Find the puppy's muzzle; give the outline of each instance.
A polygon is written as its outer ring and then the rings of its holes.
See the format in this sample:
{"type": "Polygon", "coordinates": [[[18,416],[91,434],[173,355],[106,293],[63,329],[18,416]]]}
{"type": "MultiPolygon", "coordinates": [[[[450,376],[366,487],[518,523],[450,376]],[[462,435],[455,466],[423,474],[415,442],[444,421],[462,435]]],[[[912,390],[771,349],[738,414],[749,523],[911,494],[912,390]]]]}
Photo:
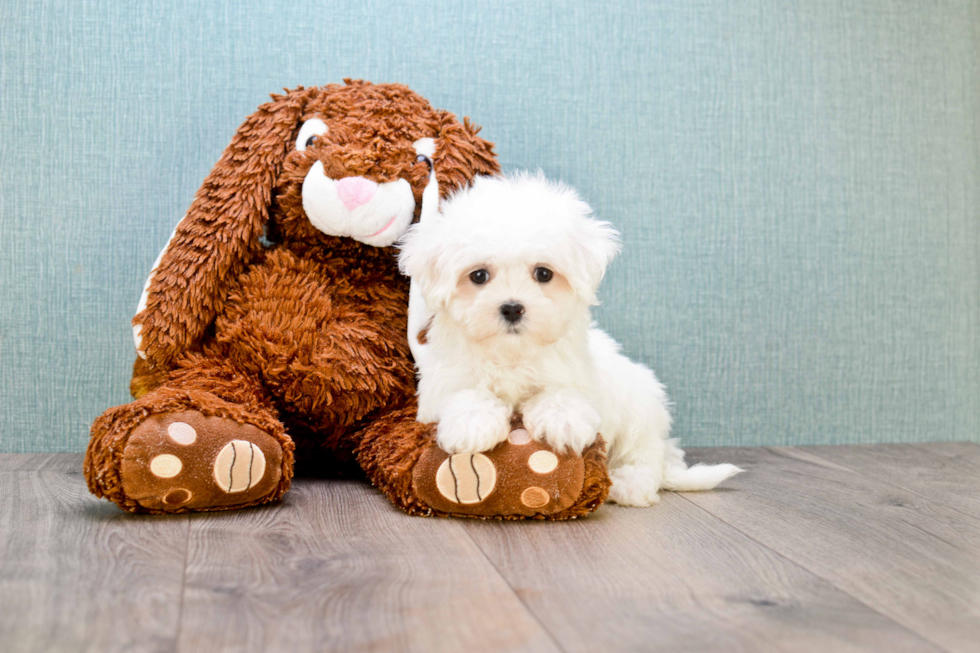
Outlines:
{"type": "Polygon", "coordinates": [[[499,311],[504,320],[513,325],[519,323],[525,312],[525,308],[521,303],[515,302],[501,304],[499,311]]]}

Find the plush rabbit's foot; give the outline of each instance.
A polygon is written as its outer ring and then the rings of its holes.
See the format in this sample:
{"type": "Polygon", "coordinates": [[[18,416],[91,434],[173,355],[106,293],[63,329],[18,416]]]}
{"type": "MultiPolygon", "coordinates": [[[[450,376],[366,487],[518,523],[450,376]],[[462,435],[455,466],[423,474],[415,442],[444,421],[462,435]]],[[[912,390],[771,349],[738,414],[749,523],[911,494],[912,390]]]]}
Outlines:
{"type": "Polygon", "coordinates": [[[120,476],[125,496],[145,510],[153,512],[182,512],[190,510],[220,510],[261,503],[272,498],[279,488],[282,475],[283,450],[276,439],[253,425],[240,423],[225,417],[206,417],[195,410],[155,414],[142,421],[131,433],[121,455],[120,476]]]}
{"type": "Polygon", "coordinates": [[[575,518],[593,511],[605,500],[609,485],[605,464],[604,443],[600,437],[580,455],[572,453],[558,453],[546,444],[533,439],[525,428],[514,428],[505,441],[482,453],[463,453],[449,454],[433,444],[423,451],[413,471],[412,483],[416,494],[435,514],[481,518],[516,519],[522,518],[561,519],[575,518]]]}

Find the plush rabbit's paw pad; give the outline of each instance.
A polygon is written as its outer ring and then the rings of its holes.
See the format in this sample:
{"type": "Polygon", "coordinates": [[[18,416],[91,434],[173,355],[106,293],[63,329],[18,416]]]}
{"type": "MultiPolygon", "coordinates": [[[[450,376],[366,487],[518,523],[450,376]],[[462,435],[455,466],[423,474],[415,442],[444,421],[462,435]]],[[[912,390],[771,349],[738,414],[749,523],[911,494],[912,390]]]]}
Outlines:
{"type": "Polygon", "coordinates": [[[142,422],[132,431],[123,452],[120,472],[124,493],[145,509],[168,512],[230,508],[255,503],[274,493],[280,483],[283,451],[276,439],[255,426],[220,417],[206,417],[195,410],[153,415],[142,422]]]}
{"type": "Polygon", "coordinates": [[[561,512],[573,504],[583,491],[585,467],[583,457],[570,453],[557,453],[546,444],[533,440],[525,428],[514,428],[506,439],[490,450],[479,453],[447,453],[434,444],[423,451],[413,471],[413,485],[418,496],[435,511],[442,514],[484,517],[525,517],[546,516],[561,512]]]}

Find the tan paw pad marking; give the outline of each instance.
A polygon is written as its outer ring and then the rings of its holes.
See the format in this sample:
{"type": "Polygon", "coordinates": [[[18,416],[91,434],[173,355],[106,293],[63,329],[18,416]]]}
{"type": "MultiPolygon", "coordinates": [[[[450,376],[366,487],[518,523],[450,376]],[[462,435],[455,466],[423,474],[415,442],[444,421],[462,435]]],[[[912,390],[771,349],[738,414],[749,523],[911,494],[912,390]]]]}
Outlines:
{"type": "Polygon", "coordinates": [[[167,431],[170,438],[175,442],[182,445],[191,445],[197,440],[197,432],[190,424],[183,422],[174,422],[169,425],[167,431]]]}
{"type": "Polygon", "coordinates": [[[189,490],[182,488],[179,488],[172,490],[164,496],[163,501],[164,504],[173,505],[178,505],[186,503],[192,498],[193,494],[189,490]]]}
{"type": "Polygon", "coordinates": [[[510,432],[508,439],[511,444],[518,445],[525,445],[531,442],[531,437],[528,431],[522,428],[518,428],[510,432]]]}
{"type": "Polygon", "coordinates": [[[162,478],[171,478],[179,474],[183,466],[181,461],[178,457],[171,454],[162,454],[153,458],[150,463],[150,470],[153,475],[162,478]]]}
{"type": "Polygon", "coordinates": [[[547,491],[539,487],[533,486],[524,490],[521,496],[521,502],[527,507],[536,509],[545,506],[549,502],[550,497],[547,491]]]}
{"type": "Polygon", "coordinates": [[[543,474],[550,473],[556,469],[559,461],[556,455],[550,451],[540,450],[531,455],[528,460],[528,465],[534,473],[543,474]]]}
{"type": "Polygon", "coordinates": [[[436,485],[440,493],[448,500],[458,504],[472,504],[480,502],[493,492],[496,482],[496,469],[488,457],[479,453],[474,454],[455,454],[446,459],[440,466],[436,475],[436,485]]]}
{"type": "Polygon", "coordinates": [[[243,492],[256,486],[264,476],[266,465],[266,460],[262,450],[250,442],[242,440],[233,440],[223,447],[214,461],[214,478],[218,486],[227,493],[234,493],[243,492]]]}

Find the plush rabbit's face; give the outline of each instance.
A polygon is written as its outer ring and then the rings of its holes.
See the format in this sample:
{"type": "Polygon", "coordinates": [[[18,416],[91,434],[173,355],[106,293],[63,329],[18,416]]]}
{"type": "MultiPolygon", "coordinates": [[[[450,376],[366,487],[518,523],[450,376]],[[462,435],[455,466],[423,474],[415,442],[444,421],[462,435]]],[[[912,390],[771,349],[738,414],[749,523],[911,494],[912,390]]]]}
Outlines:
{"type": "Polygon", "coordinates": [[[389,91],[382,97],[377,86],[348,86],[340,88],[329,87],[309,99],[273,195],[281,211],[275,216],[276,227],[282,236],[307,242],[322,235],[348,237],[371,246],[386,247],[395,243],[419,215],[423,190],[428,182],[437,150],[449,147],[440,129],[449,114],[437,112],[422,98],[409,91],[393,94],[389,91]]]}
{"type": "Polygon", "coordinates": [[[222,305],[232,277],[242,271],[242,263],[260,250],[263,234],[303,255],[316,248],[316,255],[374,256],[373,252],[353,251],[391,246],[421,214],[423,191],[429,208],[440,193],[445,197],[477,176],[498,172],[492,144],[477,136],[479,128],[431,105],[404,85],[348,80],[343,84],[289,90],[261,106],[245,120],[203,184],[148,277],[133,322],[137,352],[158,370],[172,369],[179,357],[202,340],[222,305]]]}

